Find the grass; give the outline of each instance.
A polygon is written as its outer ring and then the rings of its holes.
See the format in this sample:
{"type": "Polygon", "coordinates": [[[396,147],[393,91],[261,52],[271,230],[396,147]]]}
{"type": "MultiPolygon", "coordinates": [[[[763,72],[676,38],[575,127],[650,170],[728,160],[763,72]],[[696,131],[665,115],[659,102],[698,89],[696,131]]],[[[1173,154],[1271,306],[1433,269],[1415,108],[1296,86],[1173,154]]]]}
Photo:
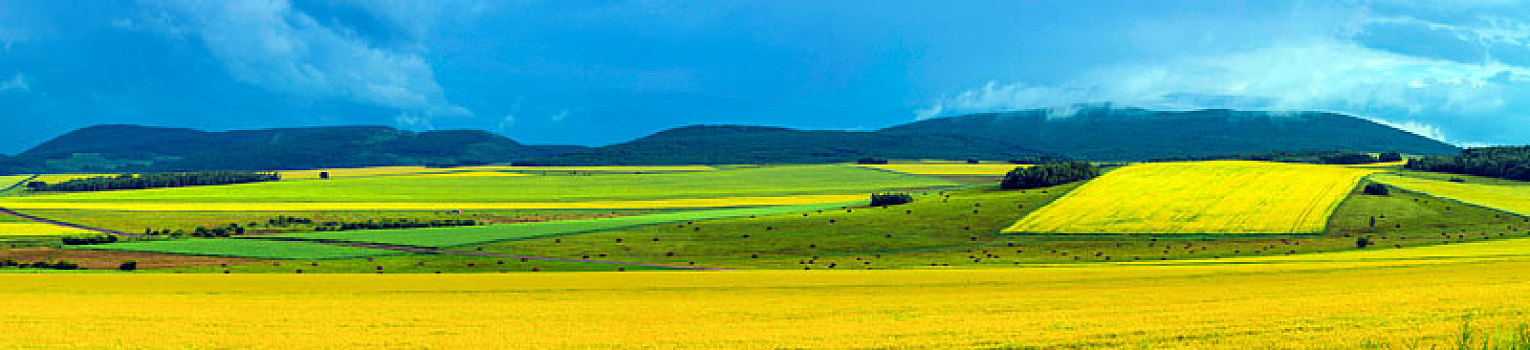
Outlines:
{"type": "Polygon", "coordinates": [[[325,181],[289,181],[216,186],[76,193],[7,198],[0,200],[0,206],[32,202],[75,203],[480,203],[548,203],[746,197],[821,194],[858,194],[883,189],[951,186],[956,184],[940,179],[900,174],[841,165],[815,165],[746,168],[718,171],[651,174],[605,174],[582,176],[467,177],[372,177],[337,179],[325,181]]]}
{"type": "Polygon", "coordinates": [[[937,164],[915,163],[891,163],[889,164],[860,164],[856,166],[895,172],[919,175],[967,175],[1002,176],[1023,165],[1007,164],[937,164]]]}
{"type": "MultiPolygon", "coordinates": [[[[251,233],[278,233],[311,231],[312,227],[301,225],[270,226],[267,221],[279,217],[295,217],[312,219],[319,222],[360,222],[385,218],[390,219],[438,220],[459,219],[471,219],[481,223],[498,224],[598,218],[657,213],[665,210],[497,210],[452,212],[448,211],[280,211],[272,212],[250,211],[166,211],[154,212],[99,210],[25,210],[26,214],[88,226],[130,232],[142,232],[146,229],[192,231],[197,227],[220,227],[235,223],[251,229],[251,233]]],[[[6,216],[0,216],[0,223],[5,220],[6,216]]]]}
{"type": "Polygon", "coordinates": [[[178,240],[132,242],[97,245],[73,246],[67,247],[73,249],[105,250],[118,251],[181,254],[212,256],[256,258],[263,259],[337,259],[400,254],[400,252],[303,242],[266,241],[235,239],[184,239],[178,240]]]}
{"type": "Polygon", "coordinates": [[[1005,231],[1017,233],[1084,234],[1293,234],[1322,232],[1329,214],[1369,170],[1330,166],[1238,161],[1214,161],[1210,162],[1157,163],[1128,166],[1105,174],[1049,206],[1027,216],[1005,231]]]}
{"type": "Polygon", "coordinates": [[[0,344],[29,347],[173,347],[228,348],[282,346],[319,348],[434,347],[491,348],[511,344],[534,348],[771,348],[912,347],[949,348],[1358,348],[1368,346],[1400,348],[1453,348],[1466,332],[1472,346],[1496,331],[1524,323],[1530,310],[1530,258],[1522,256],[1488,260],[1425,260],[1418,264],[1397,263],[1381,269],[1347,262],[1314,262],[1156,266],[1135,264],[1041,267],[1022,270],[981,269],[932,271],[812,271],[557,273],[493,275],[302,275],[208,274],[10,275],[0,287],[0,307],[10,331],[0,333],[0,344]],[[150,329],[169,323],[181,325],[178,332],[120,332],[103,330],[150,329]]]}
{"type": "Polygon", "coordinates": [[[1375,181],[1410,190],[1428,193],[1432,195],[1468,203],[1512,212],[1523,215],[1530,215],[1530,183],[1509,180],[1493,179],[1463,175],[1442,174],[1417,172],[1375,174],[1371,178],[1375,181]],[[1463,183],[1452,182],[1448,178],[1459,178],[1467,181],[1463,183]]]}
{"type": "Polygon", "coordinates": [[[478,211],[489,210],[556,210],[671,209],[737,207],[846,202],[867,197],[866,193],[852,194],[833,194],[703,198],[688,198],[645,200],[557,202],[337,202],[259,203],[198,203],[192,202],[168,203],[76,202],[26,202],[4,203],[5,207],[18,210],[95,210],[145,212],[210,211],[240,212],[263,211],[271,212],[286,211],[443,211],[466,210],[478,211]]]}
{"type": "Polygon", "coordinates": [[[307,233],[303,234],[277,235],[273,237],[313,240],[359,242],[422,247],[445,247],[591,232],[637,226],[722,218],[781,214],[835,208],[863,203],[853,202],[786,206],[720,209],[666,213],[585,220],[556,221],[507,225],[399,230],[380,230],[307,233]]]}

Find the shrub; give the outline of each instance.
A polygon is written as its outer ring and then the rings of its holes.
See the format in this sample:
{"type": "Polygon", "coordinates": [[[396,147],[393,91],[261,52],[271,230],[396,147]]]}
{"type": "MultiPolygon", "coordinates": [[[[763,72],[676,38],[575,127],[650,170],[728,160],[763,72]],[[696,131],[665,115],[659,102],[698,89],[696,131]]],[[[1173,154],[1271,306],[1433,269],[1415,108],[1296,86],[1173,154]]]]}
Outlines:
{"type": "Polygon", "coordinates": [[[1001,189],[1025,189],[1047,187],[1083,180],[1091,179],[1100,175],[1102,170],[1091,163],[1079,161],[1068,161],[1035,165],[1031,167],[1023,167],[1010,171],[1001,182],[1001,189]]]}
{"type": "Polygon", "coordinates": [[[97,244],[114,243],[118,241],[118,238],[114,235],[102,235],[98,236],[67,237],[62,239],[62,243],[65,245],[90,245],[97,244]]]}
{"type": "Polygon", "coordinates": [[[1389,152],[1387,153],[1382,153],[1376,158],[1381,162],[1392,162],[1403,161],[1404,157],[1400,153],[1394,152],[1389,152]]]}
{"type": "Polygon", "coordinates": [[[905,204],[913,201],[913,197],[907,193],[873,193],[871,196],[871,206],[884,206],[905,204]]]}
{"type": "Polygon", "coordinates": [[[969,164],[980,164],[981,162],[980,160],[976,159],[969,159],[965,161],[969,164]]]}
{"type": "Polygon", "coordinates": [[[1364,187],[1363,192],[1368,195],[1385,196],[1389,195],[1390,191],[1388,187],[1384,185],[1377,183],[1369,183],[1364,187]]]}
{"type": "Polygon", "coordinates": [[[1356,240],[1356,244],[1357,248],[1365,248],[1369,246],[1374,245],[1374,243],[1369,236],[1361,236],[1356,240]]]}
{"type": "Polygon", "coordinates": [[[862,158],[857,160],[857,164],[888,164],[888,160],[880,158],[862,158]]]}
{"type": "Polygon", "coordinates": [[[119,265],[118,269],[121,271],[129,271],[129,272],[137,270],[137,261],[126,261],[119,265]]]}

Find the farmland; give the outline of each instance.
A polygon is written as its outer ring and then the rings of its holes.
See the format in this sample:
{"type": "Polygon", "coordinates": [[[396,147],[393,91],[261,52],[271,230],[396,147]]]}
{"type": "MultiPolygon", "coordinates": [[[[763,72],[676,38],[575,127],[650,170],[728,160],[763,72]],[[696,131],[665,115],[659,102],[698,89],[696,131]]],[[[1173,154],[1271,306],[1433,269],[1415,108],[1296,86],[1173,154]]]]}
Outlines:
{"type": "Polygon", "coordinates": [[[891,164],[858,164],[858,166],[895,172],[919,175],[966,175],[989,176],[1001,176],[1016,168],[1022,166],[1013,164],[976,164],[954,163],[893,163],[891,164]]]}
{"type": "Polygon", "coordinates": [[[1438,175],[1410,172],[1405,175],[1389,174],[1379,174],[1372,177],[1376,181],[1403,188],[1422,192],[1467,203],[1508,211],[1524,215],[1530,215],[1530,183],[1505,180],[1488,179],[1463,175],[1449,177],[1468,180],[1464,182],[1452,182],[1438,175]]]}
{"type": "Polygon", "coordinates": [[[1115,170],[1083,186],[1046,208],[1027,216],[1005,231],[1023,233],[1095,234],[1112,233],[1155,234],[1205,234],[1226,233],[1249,234],[1296,234],[1321,232],[1331,211],[1347,196],[1358,181],[1371,171],[1327,166],[1236,161],[1143,164],[1115,170]]]}
{"type": "Polygon", "coordinates": [[[170,188],[129,191],[88,192],[0,199],[0,206],[20,207],[24,203],[130,203],[134,205],[157,203],[530,203],[717,198],[821,194],[858,194],[886,188],[917,188],[949,186],[954,183],[939,179],[891,173],[842,165],[816,165],[745,168],[735,170],[652,174],[605,174],[570,176],[468,177],[406,177],[384,176],[337,179],[326,181],[289,181],[217,186],[170,188]]]}
{"type": "Polygon", "coordinates": [[[192,239],[188,240],[175,240],[121,243],[70,247],[76,249],[178,254],[231,257],[289,259],[336,259],[400,254],[392,251],[302,242],[244,240],[241,239],[192,239]]]}
{"type": "Polygon", "coordinates": [[[62,227],[46,224],[26,222],[8,222],[4,220],[0,220],[0,237],[9,236],[59,236],[89,233],[89,231],[62,227]]]}
{"type": "Polygon", "coordinates": [[[632,272],[483,275],[12,275],[0,289],[0,304],[12,331],[0,334],[0,343],[46,346],[155,347],[169,343],[195,347],[256,347],[276,343],[300,347],[493,347],[511,344],[528,347],[1014,347],[1276,348],[1397,346],[1411,348],[1454,347],[1462,341],[1473,349],[1485,343],[1508,344],[1530,308],[1530,259],[1521,240],[1425,249],[1388,250],[1361,255],[1323,254],[1285,262],[1255,261],[1236,263],[1190,261],[1168,265],[1123,263],[1067,266],[1038,266],[1022,270],[990,269],[922,271],[766,271],[714,273],[632,272]],[[110,330],[151,328],[172,319],[186,329],[171,335],[110,330]],[[66,319],[72,322],[24,322],[66,319]]]}

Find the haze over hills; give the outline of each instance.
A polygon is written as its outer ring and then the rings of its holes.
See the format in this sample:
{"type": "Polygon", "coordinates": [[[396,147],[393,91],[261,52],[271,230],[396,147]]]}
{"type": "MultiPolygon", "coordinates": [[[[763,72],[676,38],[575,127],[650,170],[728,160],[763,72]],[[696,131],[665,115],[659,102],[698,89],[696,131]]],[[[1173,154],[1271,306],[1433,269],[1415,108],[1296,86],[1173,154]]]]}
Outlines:
{"type": "Polygon", "coordinates": [[[574,146],[529,146],[489,132],[469,130],[414,132],[376,126],[297,128],[217,132],[125,125],[102,125],[74,131],[0,162],[0,171],[14,173],[291,169],[359,166],[461,164],[513,162],[538,165],[611,165],[810,163],[846,162],[868,157],[898,159],[966,159],[1003,160],[1044,155],[1059,155],[1089,160],[1128,161],[1158,158],[1247,153],[1343,150],[1365,152],[1399,152],[1413,154],[1455,154],[1458,147],[1352,116],[1319,112],[1282,113],[1220,110],[1172,112],[1128,108],[1088,107],[1063,116],[1043,109],[929,119],[872,131],[797,130],[777,127],[729,125],[683,126],[624,143],[594,148],[574,146]]]}
{"type": "Polygon", "coordinates": [[[1207,110],[1182,112],[1154,111],[1132,108],[1089,107],[1064,116],[1042,109],[928,119],[869,132],[829,131],[803,131],[779,128],[736,126],[701,126],[677,128],[625,143],[579,151],[531,161],[536,164],[559,165],[624,164],[710,164],[775,162],[849,162],[862,157],[1002,160],[1041,154],[1054,154],[1083,159],[1129,161],[1159,158],[1247,153],[1342,150],[1364,152],[1399,152],[1413,154],[1453,154],[1460,151],[1455,146],[1363,119],[1340,114],[1317,112],[1279,113],[1256,111],[1207,110]]]}

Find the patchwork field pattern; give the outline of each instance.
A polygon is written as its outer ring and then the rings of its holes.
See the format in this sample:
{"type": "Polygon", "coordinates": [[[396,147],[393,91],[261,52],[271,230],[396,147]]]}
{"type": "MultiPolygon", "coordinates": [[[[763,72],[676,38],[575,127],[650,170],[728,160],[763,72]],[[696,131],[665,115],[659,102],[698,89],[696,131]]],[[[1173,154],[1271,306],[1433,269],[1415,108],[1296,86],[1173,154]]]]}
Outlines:
{"type": "Polygon", "coordinates": [[[0,333],[0,344],[51,347],[156,347],[170,342],[189,347],[239,348],[281,344],[297,347],[430,347],[491,348],[511,344],[527,347],[629,348],[982,347],[1015,348],[1359,348],[1383,343],[1409,348],[1477,348],[1486,339],[1501,339],[1530,312],[1530,257],[1523,242],[1502,241],[1453,249],[1368,251],[1358,255],[1318,254],[1282,262],[1184,262],[1165,266],[1125,263],[1005,269],[866,271],[811,271],[536,273],[501,275],[167,275],[10,275],[0,289],[0,318],[12,331],[0,333]],[[106,329],[145,329],[173,321],[188,328],[169,337],[153,332],[65,332],[81,325],[106,329]],[[68,318],[74,322],[25,322],[68,318]],[[1388,266],[1381,269],[1360,269],[1356,266],[1388,266]],[[1462,342],[1463,328],[1473,335],[1462,342]]]}
{"type": "Polygon", "coordinates": [[[71,246],[68,248],[81,249],[198,255],[271,259],[338,259],[401,254],[395,251],[371,249],[303,242],[269,241],[238,239],[184,239],[177,240],[134,242],[97,245],[71,246]]]}
{"type": "Polygon", "coordinates": [[[1372,176],[1372,180],[1410,190],[1467,203],[1530,216],[1530,183],[1503,180],[1489,181],[1482,181],[1475,177],[1468,183],[1461,183],[1392,174],[1379,174],[1372,176]]]}
{"type": "Polygon", "coordinates": [[[1107,234],[1297,234],[1322,232],[1329,214],[1371,170],[1332,166],[1241,161],[1215,161],[1211,162],[1139,164],[1118,169],[1091,181],[1053,203],[1025,217],[1004,231],[1010,233],[1107,234]]]}
{"type": "Polygon", "coordinates": [[[892,164],[857,164],[857,166],[909,174],[922,175],[970,175],[993,176],[1002,176],[1019,167],[1024,167],[1023,165],[1007,164],[964,164],[894,163],[892,164]]]}
{"type": "Polygon", "coordinates": [[[688,221],[737,217],[772,215],[838,208],[864,204],[864,202],[837,203],[690,211],[598,219],[541,222],[507,225],[397,230],[377,230],[330,232],[319,232],[271,236],[283,238],[328,241],[340,241],[424,247],[446,247],[607,230],[636,226],[688,221]]]}
{"type": "Polygon", "coordinates": [[[325,203],[310,202],[288,203],[124,203],[102,202],[27,202],[5,203],[5,207],[13,209],[50,209],[172,212],[265,211],[430,211],[475,210],[568,209],[671,209],[744,207],[846,202],[867,198],[866,194],[829,194],[825,195],[794,195],[762,197],[685,198],[657,200],[560,202],[515,202],[425,203],[421,202],[391,203],[374,202],[370,203],[345,202],[325,203]]]}
{"type": "Polygon", "coordinates": [[[652,174],[601,174],[582,176],[455,177],[373,177],[338,179],[323,181],[288,181],[230,185],[58,194],[0,199],[0,206],[22,207],[26,203],[128,203],[134,205],[146,203],[551,203],[753,197],[829,194],[860,194],[888,188],[921,188],[951,186],[956,184],[942,179],[892,173],[843,165],[817,165],[752,168],[718,171],[652,174]]]}

